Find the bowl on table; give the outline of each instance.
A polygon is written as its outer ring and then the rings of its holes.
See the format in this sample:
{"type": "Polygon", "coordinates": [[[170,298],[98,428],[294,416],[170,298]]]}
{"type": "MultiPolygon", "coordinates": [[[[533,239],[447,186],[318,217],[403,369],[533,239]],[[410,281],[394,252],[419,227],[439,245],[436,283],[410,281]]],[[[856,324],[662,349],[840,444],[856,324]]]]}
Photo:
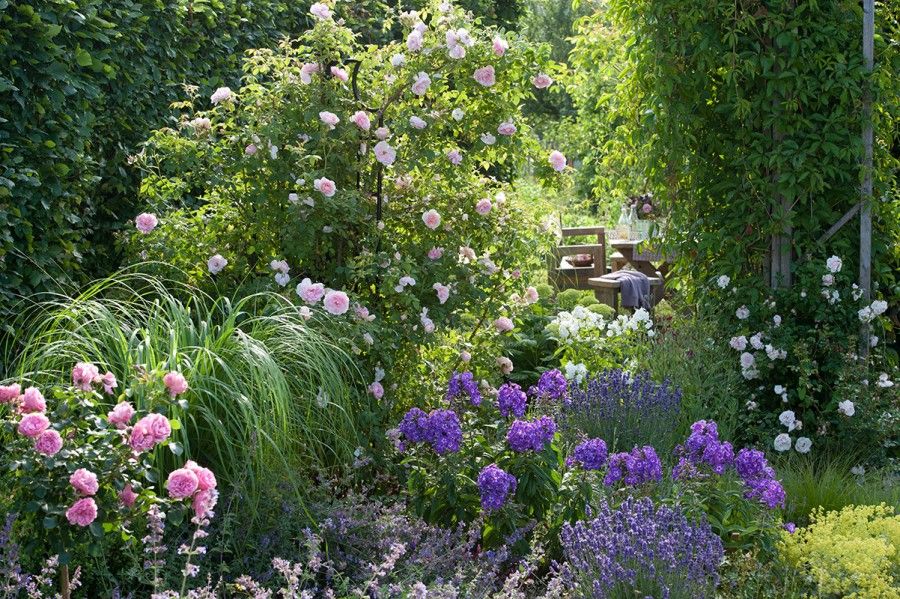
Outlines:
{"type": "Polygon", "coordinates": [[[574,267],[589,267],[593,265],[594,260],[593,255],[589,254],[576,254],[568,257],[569,263],[574,267]]]}

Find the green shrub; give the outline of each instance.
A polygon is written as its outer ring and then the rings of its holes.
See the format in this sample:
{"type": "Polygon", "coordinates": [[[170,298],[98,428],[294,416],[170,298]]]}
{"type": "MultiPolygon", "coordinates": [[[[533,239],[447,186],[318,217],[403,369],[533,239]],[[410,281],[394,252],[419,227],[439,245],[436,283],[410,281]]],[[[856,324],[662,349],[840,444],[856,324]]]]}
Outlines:
{"type": "MultiPolygon", "coordinates": [[[[366,407],[354,402],[348,386],[358,375],[348,356],[323,333],[310,328],[293,307],[275,294],[260,294],[232,302],[227,297],[215,300],[187,286],[130,272],[123,272],[93,285],[77,297],[59,296],[33,305],[20,320],[24,350],[11,364],[18,376],[41,386],[66,380],[75,361],[91,361],[115,373],[148,372],[160,369],[182,371],[191,388],[182,397],[190,408],[182,412],[175,406],[171,418],[181,418],[183,426],[178,435],[187,455],[207,464],[228,483],[248,482],[251,487],[270,472],[331,471],[351,462],[361,439],[357,423],[366,407]]],[[[170,455],[158,453],[164,470],[175,464],[170,455]]],[[[144,396],[133,396],[136,409],[146,409],[144,396]]],[[[295,475],[294,486],[303,485],[295,475]]]]}

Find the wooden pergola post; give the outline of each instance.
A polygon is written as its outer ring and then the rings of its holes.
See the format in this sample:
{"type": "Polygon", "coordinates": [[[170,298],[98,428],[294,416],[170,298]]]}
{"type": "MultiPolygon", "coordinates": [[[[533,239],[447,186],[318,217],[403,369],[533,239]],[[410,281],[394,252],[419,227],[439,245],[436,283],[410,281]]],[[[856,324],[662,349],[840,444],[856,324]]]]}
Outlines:
{"type": "MultiPolygon", "coordinates": [[[[863,176],[861,187],[859,286],[867,302],[871,299],[871,255],[873,172],[873,141],[872,98],[871,83],[867,81],[863,99],[863,126],[862,137],[864,152],[862,164],[863,176]]],[[[874,63],[874,0],[863,0],[863,55],[867,74],[872,74],[874,63]]],[[[870,329],[868,323],[861,323],[861,354],[865,356],[869,350],[870,329]]]]}

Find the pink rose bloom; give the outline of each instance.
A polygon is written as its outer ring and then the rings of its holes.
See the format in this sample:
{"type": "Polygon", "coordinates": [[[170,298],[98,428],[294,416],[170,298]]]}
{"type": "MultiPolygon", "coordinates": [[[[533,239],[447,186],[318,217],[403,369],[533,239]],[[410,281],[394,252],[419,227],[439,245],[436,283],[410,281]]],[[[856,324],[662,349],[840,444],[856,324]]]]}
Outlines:
{"type": "Polygon", "coordinates": [[[345,292],[332,290],[325,294],[324,301],[324,306],[326,311],[333,315],[341,315],[347,312],[349,308],[349,299],[345,292]]]}
{"type": "Polygon", "coordinates": [[[432,260],[439,260],[443,255],[444,249],[441,247],[434,247],[429,250],[428,254],[428,258],[432,260]]]}
{"type": "Polygon", "coordinates": [[[409,120],[410,125],[414,128],[419,130],[423,129],[427,126],[427,122],[421,118],[417,116],[412,116],[409,120]]]}
{"type": "Polygon", "coordinates": [[[217,274],[223,270],[228,264],[228,260],[219,254],[216,254],[208,259],[207,264],[208,271],[213,275],[217,274]]]}
{"type": "Polygon", "coordinates": [[[378,127],[375,132],[375,137],[380,140],[386,140],[390,135],[390,129],[386,127],[378,127]]]}
{"type": "Polygon", "coordinates": [[[250,156],[252,156],[256,154],[258,150],[257,146],[255,144],[251,143],[252,144],[248,144],[245,148],[245,155],[250,156]]]}
{"type": "Polygon", "coordinates": [[[536,88],[540,89],[544,89],[548,87],[553,83],[553,79],[545,73],[541,73],[532,78],[532,82],[536,88]]]}
{"type": "Polygon", "coordinates": [[[46,403],[44,398],[40,391],[35,387],[27,387],[22,396],[21,410],[26,413],[33,412],[44,412],[46,409],[46,403]]]}
{"type": "Polygon", "coordinates": [[[157,443],[164,441],[171,435],[171,428],[168,419],[161,414],[155,413],[151,413],[144,417],[142,420],[147,422],[151,433],[157,443]]]}
{"type": "Polygon", "coordinates": [[[512,331],[514,327],[512,320],[506,317],[499,317],[493,323],[496,330],[501,333],[512,331]]]}
{"type": "Polygon", "coordinates": [[[426,94],[431,84],[431,80],[428,74],[424,72],[419,72],[411,88],[413,93],[418,96],[422,96],[426,94]]]}
{"type": "Polygon", "coordinates": [[[197,490],[199,485],[199,480],[196,474],[187,468],[181,468],[171,472],[167,480],[166,487],[170,497],[177,499],[181,499],[192,496],[197,490]]]}
{"type": "Polygon", "coordinates": [[[232,90],[228,87],[221,87],[216,89],[210,98],[211,104],[219,104],[219,103],[231,100],[233,96],[232,90]]]}
{"type": "Polygon", "coordinates": [[[513,364],[509,358],[505,357],[498,357],[496,360],[497,365],[502,375],[509,375],[513,370],[513,364]]]}
{"type": "Polygon", "coordinates": [[[494,54],[499,57],[503,56],[506,52],[509,46],[506,40],[499,37],[494,37],[492,42],[492,46],[494,54]]]}
{"type": "Polygon", "coordinates": [[[426,333],[433,333],[435,329],[435,325],[433,321],[427,316],[427,308],[423,308],[423,310],[420,316],[420,322],[424,329],[426,333]]]}
{"type": "Polygon", "coordinates": [[[154,419],[151,419],[152,414],[146,416],[138,421],[132,429],[129,441],[129,446],[136,452],[140,453],[151,449],[158,443],[157,436],[154,431],[154,419]]]}
{"type": "Polygon", "coordinates": [[[108,371],[101,377],[101,384],[103,385],[105,393],[109,394],[113,394],[113,389],[118,387],[117,380],[114,374],[108,371]]]}
{"type": "Polygon", "coordinates": [[[335,183],[329,179],[323,177],[314,180],[314,188],[324,196],[329,198],[334,196],[337,190],[335,183]]]}
{"type": "Polygon", "coordinates": [[[466,53],[465,48],[461,45],[457,44],[449,48],[448,55],[451,58],[457,60],[465,57],[466,53]]]}
{"type": "Polygon", "coordinates": [[[446,155],[451,164],[455,165],[459,165],[462,160],[462,153],[458,150],[450,150],[446,155]]]}
{"type": "Polygon", "coordinates": [[[119,494],[119,500],[124,506],[129,508],[133,506],[138,496],[133,490],[131,484],[127,484],[119,494]]]}
{"type": "Polygon", "coordinates": [[[66,517],[70,524],[86,527],[90,525],[96,518],[98,513],[97,506],[93,498],[88,497],[80,499],[73,504],[65,513],[66,517]]]}
{"type": "Polygon", "coordinates": [[[69,479],[70,484],[80,495],[89,496],[95,495],[99,488],[98,480],[96,474],[84,468],[80,468],[73,472],[69,479]]]}
{"type": "Polygon", "coordinates": [[[36,438],[49,428],[50,423],[47,417],[42,413],[37,412],[24,415],[20,421],[17,428],[19,434],[31,438],[36,438]]]}
{"type": "Polygon", "coordinates": [[[324,285],[321,283],[313,283],[309,278],[305,278],[297,285],[296,292],[303,301],[309,304],[314,304],[321,300],[325,293],[324,285]]]}
{"type": "Polygon", "coordinates": [[[193,496],[192,503],[192,508],[197,518],[203,518],[210,514],[217,502],[218,492],[212,488],[207,490],[200,490],[193,496]]]}
{"type": "Polygon", "coordinates": [[[45,431],[39,435],[35,442],[35,450],[39,453],[49,456],[54,455],[60,451],[63,445],[63,441],[61,435],[55,430],[51,429],[45,431]]]}
{"type": "Polygon", "coordinates": [[[362,111],[357,111],[351,116],[351,120],[356,126],[365,131],[369,130],[371,126],[371,122],[369,117],[366,112],[362,111]]]}
{"type": "Polygon", "coordinates": [[[413,30],[408,37],[406,43],[408,50],[412,52],[416,52],[420,50],[423,46],[424,40],[421,32],[417,30],[413,30]]]}
{"type": "Polygon", "coordinates": [[[477,213],[481,215],[486,215],[492,210],[492,205],[489,199],[480,199],[477,203],[475,208],[477,213]]]}
{"type": "Polygon", "coordinates": [[[330,69],[331,75],[341,81],[346,82],[349,80],[349,75],[346,70],[333,65],[330,69]]]}
{"type": "Polygon", "coordinates": [[[85,391],[91,391],[93,383],[100,382],[99,370],[94,364],[80,362],[75,365],[72,371],[72,378],[74,386],[79,389],[85,391]]]}
{"type": "Polygon", "coordinates": [[[389,166],[394,163],[396,156],[396,151],[385,141],[379,141],[374,148],[374,153],[377,160],[384,165],[389,166]]]}
{"type": "Polygon", "coordinates": [[[422,215],[422,219],[424,223],[429,229],[434,230],[439,227],[441,222],[441,218],[438,212],[434,209],[430,209],[422,215]]]}
{"type": "Polygon", "coordinates": [[[467,246],[460,246],[459,251],[459,255],[461,259],[470,261],[474,261],[477,257],[475,251],[471,248],[467,246]]]}
{"type": "Polygon", "coordinates": [[[486,66],[476,70],[473,75],[473,77],[480,85],[487,87],[493,86],[496,82],[495,73],[493,66],[486,66]]]}
{"type": "Polygon", "coordinates": [[[135,410],[129,402],[124,401],[117,404],[107,415],[109,423],[114,425],[119,429],[124,429],[129,424],[135,413],[135,410]]]}
{"type": "Polygon", "coordinates": [[[150,233],[158,224],[158,219],[154,214],[148,213],[141,213],[135,219],[135,223],[137,230],[144,234],[150,233]]]}
{"type": "Polygon", "coordinates": [[[299,315],[305,320],[308,321],[312,316],[312,312],[308,306],[301,306],[298,311],[299,315]]]}
{"type": "Polygon", "coordinates": [[[539,294],[535,287],[530,286],[525,290],[525,295],[526,301],[530,304],[536,303],[539,299],[539,294]]]}
{"type": "Polygon", "coordinates": [[[312,74],[319,72],[319,65],[315,63],[306,63],[301,67],[300,78],[302,83],[307,84],[311,83],[312,78],[312,74]]]}
{"type": "Polygon", "coordinates": [[[463,362],[467,363],[471,361],[472,356],[471,355],[468,351],[462,350],[459,355],[459,359],[463,362]]]}
{"type": "Polygon", "coordinates": [[[320,120],[332,131],[340,121],[336,114],[328,111],[320,111],[319,116],[320,120]]]}
{"type": "Polygon", "coordinates": [[[326,4],[319,2],[312,4],[309,10],[310,14],[316,17],[321,20],[325,20],[331,18],[332,12],[330,8],[326,4]]]}
{"type": "Polygon", "coordinates": [[[642,207],[642,211],[644,214],[648,214],[652,212],[652,205],[648,203],[645,203],[642,207]]]}
{"type": "Polygon", "coordinates": [[[566,158],[561,152],[555,150],[550,153],[548,160],[551,166],[554,170],[558,172],[562,172],[565,168],[567,163],[566,158]]]}
{"type": "Polygon", "coordinates": [[[450,291],[450,287],[439,283],[434,283],[433,288],[436,292],[440,304],[444,304],[449,299],[450,291]]]}
{"type": "Polygon", "coordinates": [[[381,399],[384,394],[384,389],[381,383],[376,381],[370,384],[368,389],[371,394],[377,399],[381,399]]]}
{"type": "Polygon", "coordinates": [[[164,384],[167,388],[171,396],[174,397],[187,391],[188,385],[184,376],[180,372],[172,371],[166,374],[163,379],[164,384]]]}
{"type": "Polygon", "coordinates": [[[509,136],[513,135],[517,130],[516,126],[512,122],[509,121],[502,123],[498,126],[498,132],[500,135],[509,136]]]}
{"type": "Polygon", "coordinates": [[[18,384],[12,384],[4,386],[0,386],[0,404],[9,403],[17,399],[21,393],[21,386],[18,384]]]}
{"type": "Polygon", "coordinates": [[[214,473],[210,470],[204,467],[202,467],[192,460],[188,460],[184,467],[193,472],[194,472],[198,479],[198,489],[202,491],[216,488],[217,482],[214,473]]]}

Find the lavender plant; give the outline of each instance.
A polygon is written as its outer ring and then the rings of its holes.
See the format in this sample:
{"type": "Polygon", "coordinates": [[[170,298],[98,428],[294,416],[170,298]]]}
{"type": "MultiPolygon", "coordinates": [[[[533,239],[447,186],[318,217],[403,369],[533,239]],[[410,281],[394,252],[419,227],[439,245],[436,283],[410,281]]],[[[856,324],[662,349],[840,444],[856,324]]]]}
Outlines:
{"type": "Polygon", "coordinates": [[[691,522],[676,508],[656,505],[647,497],[639,499],[627,498],[617,510],[604,503],[594,519],[564,526],[560,537],[566,562],[561,568],[563,581],[574,596],[598,599],[629,598],[641,596],[694,599],[713,596],[718,580],[717,570],[724,557],[722,542],[706,522],[691,522]]]}
{"type": "Polygon", "coordinates": [[[629,451],[634,447],[652,443],[660,455],[668,456],[674,447],[681,402],[681,390],[672,386],[668,379],[660,384],[654,383],[647,372],[635,375],[617,369],[602,372],[591,378],[584,386],[570,385],[569,398],[564,404],[560,419],[561,430],[566,439],[574,443],[582,437],[605,439],[610,451],[629,451]]]}

